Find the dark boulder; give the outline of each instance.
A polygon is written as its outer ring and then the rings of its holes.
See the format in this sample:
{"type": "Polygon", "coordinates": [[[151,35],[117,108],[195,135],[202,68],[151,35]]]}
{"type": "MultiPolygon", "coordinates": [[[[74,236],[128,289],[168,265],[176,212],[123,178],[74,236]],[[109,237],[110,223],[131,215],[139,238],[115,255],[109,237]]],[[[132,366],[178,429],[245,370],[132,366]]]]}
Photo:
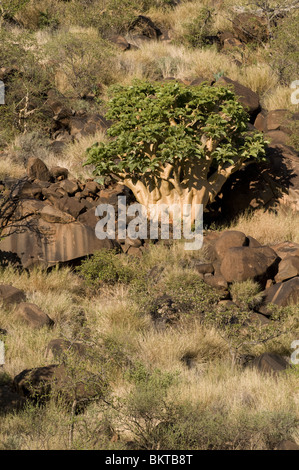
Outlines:
{"type": "Polygon", "coordinates": [[[269,247],[265,246],[254,248],[243,246],[239,247],[234,247],[227,250],[221,262],[221,273],[227,282],[241,282],[250,279],[259,282],[264,286],[269,278],[273,278],[277,272],[279,259],[275,252],[269,247]]]}

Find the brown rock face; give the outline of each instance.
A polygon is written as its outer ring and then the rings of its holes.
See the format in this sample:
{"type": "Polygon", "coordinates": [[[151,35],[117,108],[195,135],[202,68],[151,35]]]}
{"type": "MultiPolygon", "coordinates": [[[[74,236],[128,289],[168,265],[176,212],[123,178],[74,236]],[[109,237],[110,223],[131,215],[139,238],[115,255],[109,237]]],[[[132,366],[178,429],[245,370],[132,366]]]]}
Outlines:
{"type": "Polygon", "coordinates": [[[268,30],[266,18],[250,13],[243,12],[237,15],[233,18],[234,34],[239,40],[246,43],[254,41],[261,42],[267,41],[269,37],[269,30],[268,30]]]}
{"type": "Polygon", "coordinates": [[[284,440],[283,442],[282,440],[276,448],[276,450],[299,450],[299,445],[292,441],[288,440],[284,440]]]}
{"type": "Polygon", "coordinates": [[[30,215],[38,215],[41,211],[44,208],[45,204],[43,201],[31,199],[25,199],[20,201],[18,208],[18,212],[22,217],[26,217],[30,215]]]}
{"type": "Polygon", "coordinates": [[[262,247],[252,248],[243,246],[241,247],[236,247],[228,249],[225,254],[221,264],[221,273],[227,282],[241,282],[250,279],[257,281],[264,285],[268,278],[272,278],[277,272],[279,259],[274,251],[268,247],[262,247]]]}
{"type": "Polygon", "coordinates": [[[70,118],[72,115],[72,111],[63,101],[63,100],[58,99],[55,95],[55,93],[52,93],[53,96],[49,96],[47,103],[51,110],[54,116],[53,118],[57,121],[70,118]]]}
{"type": "Polygon", "coordinates": [[[94,196],[95,195],[100,192],[101,187],[100,186],[97,182],[93,181],[87,181],[84,188],[82,192],[82,197],[94,196]]]}
{"type": "Polygon", "coordinates": [[[83,213],[78,216],[78,222],[79,222],[91,228],[92,229],[94,229],[99,219],[96,217],[95,212],[95,207],[92,207],[83,213]]]}
{"type": "Polygon", "coordinates": [[[73,196],[78,190],[78,185],[76,181],[74,181],[66,179],[66,180],[61,181],[60,186],[60,187],[66,191],[69,196],[73,196]]]}
{"type": "Polygon", "coordinates": [[[266,305],[269,303],[277,305],[279,307],[285,307],[289,305],[296,305],[299,301],[299,277],[296,277],[287,281],[275,284],[264,291],[264,302],[263,306],[259,307],[260,314],[261,313],[270,315],[271,313],[266,305]]]}
{"type": "Polygon", "coordinates": [[[17,411],[21,409],[25,404],[26,400],[22,397],[21,397],[14,391],[13,391],[9,385],[0,385],[0,414],[10,412],[17,411]]]}
{"type": "Polygon", "coordinates": [[[275,277],[275,281],[277,282],[281,282],[290,279],[294,277],[299,276],[299,256],[289,256],[285,258],[279,263],[279,269],[277,274],[275,277]]]}
{"type": "Polygon", "coordinates": [[[28,161],[27,168],[27,173],[29,177],[43,181],[49,181],[51,177],[50,173],[47,167],[43,161],[38,158],[31,157],[28,161]]]}
{"type": "Polygon", "coordinates": [[[77,139],[85,136],[94,134],[98,130],[106,131],[111,123],[102,116],[98,114],[91,114],[93,115],[74,116],[69,119],[68,126],[70,135],[75,137],[77,139]]]}
{"type": "Polygon", "coordinates": [[[299,256],[299,245],[298,243],[290,242],[284,242],[274,245],[270,246],[277,254],[282,260],[287,257],[292,256],[299,256]]]}
{"type": "Polygon", "coordinates": [[[86,352],[86,347],[83,343],[73,342],[59,338],[50,341],[47,347],[45,355],[47,359],[61,360],[69,354],[76,354],[83,357],[86,352]]]}
{"type": "Polygon", "coordinates": [[[28,325],[33,328],[41,328],[45,326],[52,326],[55,322],[35,304],[22,302],[18,306],[17,310],[14,312],[16,317],[21,321],[25,322],[28,325]]]}
{"type": "Polygon", "coordinates": [[[280,372],[285,370],[290,367],[287,361],[282,357],[276,354],[270,353],[265,353],[260,356],[254,359],[250,364],[250,366],[257,368],[260,372],[268,374],[276,374],[280,372]]]}
{"type": "Polygon", "coordinates": [[[228,288],[228,284],[224,277],[220,274],[213,274],[215,275],[210,274],[206,274],[205,273],[204,278],[205,283],[217,289],[222,289],[226,290],[228,288]]]}
{"type": "Polygon", "coordinates": [[[24,292],[12,286],[3,284],[0,284],[0,301],[2,301],[5,306],[16,304],[22,302],[26,300],[26,296],[24,292]]]}
{"type": "Polygon", "coordinates": [[[151,19],[143,15],[139,15],[131,24],[129,28],[129,33],[132,38],[146,40],[151,40],[149,39],[158,40],[162,36],[162,32],[154,23],[151,19]]]}
{"type": "Polygon", "coordinates": [[[265,139],[269,141],[272,145],[275,144],[280,144],[287,145],[289,141],[289,134],[284,131],[280,130],[273,130],[271,131],[267,131],[265,134],[265,139]]]}
{"type": "Polygon", "coordinates": [[[41,218],[47,222],[51,223],[55,223],[68,224],[75,221],[75,218],[69,214],[53,207],[48,205],[44,207],[40,213],[41,218]]]}
{"type": "Polygon", "coordinates": [[[225,38],[223,42],[223,50],[227,50],[242,49],[244,48],[244,46],[242,42],[236,38],[225,38]]]}
{"type": "Polygon", "coordinates": [[[237,231],[224,231],[220,236],[218,240],[216,240],[215,247],[216,253],[218,258],[221,259],[223,258],[227,250],[233,247],[239,247],[243,246],[248,245],[248,241],[246,236],[244,233],[237,231]]]}
{"type": "Polygon", "coordinates": [[[62,167],[56,166],[50,169],[51,176],[55,179],[59,180],[63,180],[67,179],[68,175],[68,169],[62,167]]]}
{"type": "Polygon", "coordinates": [[[130,49],[130,45],[126,39],[122,36],[118,35],[115,35],[111,37],[108,39],[120,49],[120,50],[125,51],[129,50],[130,49]]]}
{"type": "Polygon", "coordinates": [[[35,183],[31,183],[27,181],[20,188],[17,192],[18,197],[21,199],[40,199],[42,192],[42,188],[39,184],[35,183]]]}
{"type": "Polygon", "coordinates": [[[240,83],[223,76],[219,79],[217,81],[213,86],[226,86],[231,87],[240,102],[248,113],[255,118],[260,108],[260,104],[258,95],[250,89],[240,84],[240,83]]]}
{"type": "Polygon", "coordinates": [[[213,274],[214,272],[214,268],[212,264],[210,263],[195,262],[192,267],[200,274],[213,274]]]}
{"type": "Polygon", "coordinates": [[[42,402],[47,400],[51,393],[61,396],[67,401],[65,402],[72,404],[76,397],[77,403],[87,403],[90,399],[101,395],[102,391],[102,383],[100,377],[93,375],[87,372],[76,381],[76,377],[71,379],[65,366],[53,364],[48,366],[31,369],[27,369],[23,371],[14,378],[14,385],[15,389],[21,396],[30,398],[42,402]]]}
{"type": "Polygon", "coordinates": [[[267,130],[266,119],[267,115],[267,111],[265,110],[261,110],[261,111],[257,116],[254,122],[254,124],[255,128],[261,132],[265,132],[267,130]]]}
{"type": "Polygon", "coordinates": [[[66,196],[61,197],[63,198],[56,198],[53,202],[54,207],[59,210],[72,216],[72,221],[78,217],[85,209],[84,203],[80,202],[77,198],[73,198],[66,196]]]}
{"type": "Polygon", "coordinates": [[[23,267],[27,268],[39,264],[47,266],[51,266],[57,263],[71,261],[92,254],[97,250],[105,248],[110,249],[115,246],[115,242],[109,239],[101,240],[97,239],[95,233],[95,227],[88,227],[78,222],[74,222],[65,224],[61,223],[50,223],[40,219],[37,223],[36,231],[27,230],[20,234],[15,233],[4,239],[0,242],[0,250],[15,253],[20,259],[23,267]]]}

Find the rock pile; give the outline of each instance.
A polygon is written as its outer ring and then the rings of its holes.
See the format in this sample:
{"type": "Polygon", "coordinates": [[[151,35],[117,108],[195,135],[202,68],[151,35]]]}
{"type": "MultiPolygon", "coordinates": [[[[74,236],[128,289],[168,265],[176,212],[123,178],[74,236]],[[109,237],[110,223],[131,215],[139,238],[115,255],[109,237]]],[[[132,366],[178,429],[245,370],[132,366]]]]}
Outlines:
{"type": "Polygon", "coordinates": [[[234,282],[242,282],[248,280],[257,281],[264,289],[263,294],[264,300],[262,304],[257,307],[257,313],[267,316],[272,316],[267,306],[270,303],[282,307],[299,304],[299,244],[285,242],[274,246],[262,246],[258,241],[251,237],[247,237],[244,233],[237,231],[225,231],[221,233],[213,233],[206,235],[204,243],[204,250],[210,262],[195,261],[193,266],[205,282],[215,288],[222,290],[225,298],[229,297],[228,286],[234,282]]]}
{"type": "MultiPolygon", "coordinates": [[[[19,199],[16,211],[18,219],[24,219],[10,230],[3,233],[7,236],[0,243],[0,253],[2,262],[7,259],[20,263],[25,269],[37,265],[51,266],[57,263],[74,261],[91,254],[98,250],[116,248],[132,255],[141,255],[143,248],[144,241],[127,239],[117,241],[117,230],[116,234],[116,240],[105,239],[101,240],[96,237],[95,228],[99,218],[95,214],[97,206],[101,204],[109,204],[113,206],[117,218],[117,205],[119,196],[125,196],[128,204],[134,202],[132,193],[123,185],[112,183],[107,186],[101,185],[93,180],[89,180],[84,183],[69,177],[67,169],[59,167],[49,168],[39,159],[34,157],[29,159],[27,169],[28,178],[18,185],[11,196],[19,199]]],[[[5,187],[14,187],[15,181],[5,181],[5,187]]]]}

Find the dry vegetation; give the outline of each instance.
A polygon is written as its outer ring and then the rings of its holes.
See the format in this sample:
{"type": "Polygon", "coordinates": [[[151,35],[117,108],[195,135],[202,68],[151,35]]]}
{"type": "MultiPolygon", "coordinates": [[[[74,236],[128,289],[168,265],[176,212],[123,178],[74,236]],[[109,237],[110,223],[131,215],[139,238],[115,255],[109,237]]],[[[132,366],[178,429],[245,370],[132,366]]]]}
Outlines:
{"type": "MultiPolygon", "coordinates": [[[[298,429],[294,424],[298,416],[298,374],[294,371],[280,375],[279,379],[262,375],[256,371],[232,365],[226,341],[216,328],[205,327],[196,314],[185,314],[172,325],[157,329],[149,313],[143,308],[139,290],[131,292],[132,285],[121,284],[88,286],[80,276],[66,268],[49,271],[34,270],[29,273],[18,273],[11,268],[1,271],[0,280],[25,290],[29,300],[43,308],[56,323],[52,329],[33,330],[14,320],[13,312],[1,309],[0,324],[10,332],[6,337],[7,361],[1,372],[1,377],[12,377],[26,368],[37,367],[53,363],[53,359],[45,356],[46,347],[50,340],[59,337],[83,341],[87,345],[97,344],[104,363],[95,362],[92,367],[109,377],[110,393],[105,405],[101,400],[89,405],[83,414],[76,417],[72,448],[115,449],[126,448],[129,440],[139,443],[141,438],[134,424],[136,420],[148,433],[143,444],[147,448],[160,445],[171,445],[171,435],[154,436],[155,425],[177,412],[177,418],[185,426],[190,406],[193,410],[193,419],[201,423],[201,410],[208,414],[203,420],[207,428],[204,433],[214,448],[243,448],[254,449],[271,447],[275,441],[286,436],[298,441],[298,429]],[[85,341],[76,326],[79,311],[84,311],[90,335],[85,341]],[[228,418],[222,437],[219,429],[209,421],[209,414],[216,413],[219,423],[228,418]],[[152,374],[153,379],[149,390],[142,381],[144,370],[152,374]],[[145,424],[140,401],[146,397],[148,420],[145,424]],[[119,438],[111,440],[110,431],[119,438]],[[157,410],[156,394],[161,401],[157,410]],[[252,435],[252,426],[256,432],[252,435]]],[[[0,417],[0,449],[64,449],[69,447],[68,432],[72,418],[59,402],[52,400],[45,406],[39,407],[28,404],[24,411],[0,417]]],[[[191,256],[183,251],[178,244],[170,248],[155,246],[150,249],[144,261],[146,267],[165,266],[161,287],[175,281],[175,277],[190,278],[192,271],[180,268],[182,260],[189,261],[191,256]]],[[[252,347],[250,353],[257,354],[270,350],[287,354],[294,331],[268,343],[252,347]]],[[[206,441],[193,443],[187,428],[185,437],[192,448],[206,448],[206,441]]],[[[241,290],[234,288],[234,296],[241,290]]]]}
{"type": "Polygon", "coordinates": [[[291,210],[281,209],[274,211],[270,211],[258,210],[251,214],[243,215],[230,225],[231,228],[242,231],[248,235],[255,238],[265,245],[270,244],[268,245],[279,243],[282,241],[289,241],[299,243],[299,216],[291,210]]]}
{"type": "MultiPolygon", "coordinates": [[[[281,439],[291,439],[299,444],[299,407],[298,366],[278,377],[262,375],[254,369],[244,368],[238,363],[233,368],[228,343],[215,326],[206,326],[197,311],[185,311],[175,323],[158,329],[148,308],[156,297],[169,291],[181,293],[179,282],[187,288],[196,274],[188,265],[193,255],[184,251],[178,242],[169,249],[160,245],[151,247],[139,271],[125,256],[124,261],[134,272],[133,282],[129,284],[120,282],[88,284],[77,272],[68,268],[46,270],[18,271],[11,266],[0,271],[0,283],[10,284],[25,291],[28,300],[46,311],[55,323],[54,328],[33,330],[16,321],[11,310],[0,308],[0,326],[8,331],[5,341],[7,353],[5,366],[0,369],[0,383],[10,383],[14,376],[25,369],[51,364],[54,360],[45,356],[46,347],[51,340],[59,337],[81,342],[96,349],[96,359],[91,364],[91,370],[103,373],[110,386],[108,398],[90,404],[83,413],[75,417],[74,434],[70,443],[69,430],[74,418],[59,401],[51,399],[44,407],[29,403],[22,412],[0,415],[0,450],[31,449],[45,450],[60,449],[177,449],[207,449],[273,449],[281,439]],[[148,272],[157,266],[165,268],[157,283],[150,279],[148,272]],[[85,338],[81,327],[82,311],[89,334],[85,338]]],[[[50,84],[66,95],[75,108],[90,111],[105,110],[109,86],[114,83],[131,84],[135,78],[155,80],[171,77],[186,81],[201,77],[209,80],[222,73],[259,93],[262,105],[267,110],[283,108],[298,112],[298,106],[290,102],[291,91],[269,59],[268,45],[258,45],[242,50],[219,51],[216,45],[195,47],[188,42],[199,10],[214,5],[213,20],[209,33],[233,29],[228,13],[234,4],[243,5],[247,3],[241,0],[216,2],[209,0],[181,1],[177,7],[171,8],[162,1],[144,1],[142,13],[148,15],[160,28],[168,30],[170,40],[137,43],[139,48],[123,52],[106,41],[111,24],[115,34],[124,32],[125,27],[139,10],[139,2],[99,0],[67,2],[44,0],[30,0],[15,16],[17,24],[7,22],[4,32],[12,43],[28,40],[23,49],[33,54],[35,66],[30,71],[45,70],[50,84]],[[86,88],[93,89],[96,80],[101,81],[101,91],[93,104],[80,98],[86,88]]],[[[91,168],[82,167],[86,148],[96,141],[107,141],[103,131],[67,145],[59,156],[47,150],[48,141],[41,135],[48,123],[38,119],[31,122],[28,128],[14,127],[18,110],[14,108],[0,117],[7,125],[0,129],[0,179],[23,176],[29,155],[40,156],[48,166],[58,165],[69,169],[71,175],[82,180],[90,176],[91,168]]],[[[299,216],[286,212],[268,212],[260,210],[250,215],[243,215],[229,226],[270,245],[286,240],[299,243],[299,216]]],[[[299,307],[295,306],[285,326],[287,333],[272,341],[247,348],[243,353],[255,355],[270,351],[289,357],[299,307]]],[[[192,296],[202,295],[214,308],[213,295],[200,284],[192,292],[192,296]]],[[[36,82],[40,85],[44,83],[40,77],[29,74],[28,84],[36,93],[36,82]]],[[[235,295],[244,291],[249,295],[249,286],[235,286],[235,295]]],[[[11,49],[0,51],[0,58],[7,63],[11,49]]],[[[13,48],[13,58],[18,65],[20,58],[13,48]]],[[[86,363],[84,357],[79,360],[79,366],[86,363]]]]}

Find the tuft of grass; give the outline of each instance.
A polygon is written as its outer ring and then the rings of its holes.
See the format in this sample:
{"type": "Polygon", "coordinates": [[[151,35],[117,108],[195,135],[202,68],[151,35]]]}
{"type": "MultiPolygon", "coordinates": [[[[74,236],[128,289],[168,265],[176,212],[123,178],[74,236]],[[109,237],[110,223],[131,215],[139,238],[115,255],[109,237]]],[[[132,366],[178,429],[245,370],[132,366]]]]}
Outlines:
{"type": "Polygon", "coordinates": [[[48,154],[44,159],[44,161],[49,167],[54,166],[61,166],[67,168],[72,176],[82,181],[92,177],[92,172],[93,168],[91,166],[87,167],[83,167],[82,164],[86,158],[86,149],[96,142],[107,142],[107,137],[105,132],[101,130],[92,135],[81,137],[79,141],[77,140],[71,143],[67,144],[60,155],[56,155],[52,153],[48,153],[48,154]]]}
{"type": "Polygon", "coordinates": [[[276,211],[266,211],[262,209],[254,211],[253,213],[245,214],[240,216],[230,225],[230,229],[238,230],[244,232],[247,236],[251,236],[257,239],[262,245],[271,245],[285,241],[289,241],[299,243],[299,215],[293,211],[280,208],[276,211]]]}
{"type": "Polygon", "coordinates": [[[261,288],[259,284],[251,280],[249,280],[242,282],[233,282],[230,288],[230,292],[233,302],[235,303],[243,309],[253,309],[261,304],[263,299],[263,295],[261,292],[261,288]]]}

